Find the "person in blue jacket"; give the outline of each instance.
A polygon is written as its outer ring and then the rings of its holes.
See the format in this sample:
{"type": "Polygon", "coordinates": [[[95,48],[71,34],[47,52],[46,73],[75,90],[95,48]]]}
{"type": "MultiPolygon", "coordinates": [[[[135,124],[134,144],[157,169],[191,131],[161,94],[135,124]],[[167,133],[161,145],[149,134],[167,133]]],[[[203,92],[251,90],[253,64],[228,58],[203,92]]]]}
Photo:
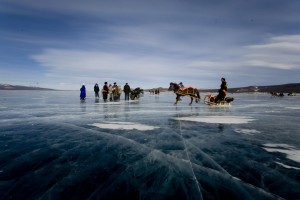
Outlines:
{"type": "Polygon", "coordinates": [[[84,82],[80,90],[80,99],[83,100],[86,98],[86,90],[84,82]]]}

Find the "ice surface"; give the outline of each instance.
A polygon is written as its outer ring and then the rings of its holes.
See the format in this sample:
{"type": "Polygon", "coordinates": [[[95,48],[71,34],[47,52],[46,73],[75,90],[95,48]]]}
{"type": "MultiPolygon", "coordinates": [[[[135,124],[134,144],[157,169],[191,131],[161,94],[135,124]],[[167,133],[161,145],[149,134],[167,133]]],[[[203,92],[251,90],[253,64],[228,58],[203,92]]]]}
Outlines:
{"type": "Polygon", "coordinates": [[[85,101],[79,101],[79,91],[0,91],[0,189],[1,199],[145,199],[293,199],[300,199],[300,165],[299,160],[300,138],[299,110],[300,98],[271,98],[269,94],[233,94],[235,100],[230,108],[211,107],[200,102],[189,106],[190,98],[185,98],[174,107],[175,96],[172,92],[153,96],[146,93],[139,101],[124,101],[122,96],[120,102],[105,102],[101,99],[95,100],[94,95],[90,90],[85,101]]]}

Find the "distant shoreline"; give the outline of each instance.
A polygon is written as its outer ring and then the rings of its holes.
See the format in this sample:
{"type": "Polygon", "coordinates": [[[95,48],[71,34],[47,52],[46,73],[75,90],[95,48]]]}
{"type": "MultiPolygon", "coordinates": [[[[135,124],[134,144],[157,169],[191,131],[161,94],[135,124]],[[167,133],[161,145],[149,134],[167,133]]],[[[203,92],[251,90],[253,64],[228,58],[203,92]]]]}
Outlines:
{"type": "MultiPolygon", "coordinates": [[[[300,83],[292,83],[288,84],[277,85],[263,86],[252,86],[244,87],[232,88],[228,88],[228,92],[231,93],[268,93],[272,92],[281,93],[300,93],[300,83]]],[[[75,90],[61,90],[46,88],[27,86],[14,85],[6,84],[0,84],[0,90],[10,91],[17,90],[29,90],[34,91],[32,90],[39,91],[77,91],[75,90]]],[[[168,88],[158,87],[159,88],[145,89],[143,90],[146,92],[152,91],[156,90],[159,90],[160,92],[164,92],[168,91],[168,88]]],[[[200,89],[201,92],[218,92],[218,89],[200,89]]]]}
{"type": "Polygon", "coordinates": [[[59,90],[58,90],[47,88],[36,87],[28,86],[13,85],[7,84],[0,84],[0,90],[32,90],[47,91],[61,91],[59,90]]]}

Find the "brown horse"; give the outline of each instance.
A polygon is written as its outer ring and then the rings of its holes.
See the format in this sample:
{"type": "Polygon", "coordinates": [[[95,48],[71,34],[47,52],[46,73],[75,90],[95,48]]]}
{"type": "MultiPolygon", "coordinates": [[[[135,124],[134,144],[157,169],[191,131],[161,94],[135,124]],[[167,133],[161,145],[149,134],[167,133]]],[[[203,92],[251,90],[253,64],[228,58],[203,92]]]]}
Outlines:
{"type": "Polygon", "coordinates": [[[178,104],[176,103],[182,99],[179,98],[182,96],[190,96],[191,100],[191,103],[190,101],[189,105],[193,105],[192,104],[194,97],[197,104],[199,99],[200,101],[200,93],[198,89],[197,88],[189,87],[185,88],[181,88],[178,84],[171,82],[169,87],[169,91],[173,91],[176,95],[176,102],[175,101],[174,105],[178,104]]]}

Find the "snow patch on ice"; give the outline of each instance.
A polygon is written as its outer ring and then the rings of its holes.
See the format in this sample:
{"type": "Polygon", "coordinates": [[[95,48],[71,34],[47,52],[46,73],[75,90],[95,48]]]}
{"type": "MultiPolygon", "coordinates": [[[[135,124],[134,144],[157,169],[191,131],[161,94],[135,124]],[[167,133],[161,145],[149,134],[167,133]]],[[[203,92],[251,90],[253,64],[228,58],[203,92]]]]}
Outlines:
{"type": "Polygon", "coordinates": [[[269,143],[265,143],[267,144],[262,145],[266,147],[277,148],[275,147],[280,148],[296,148],[294,146],[286,144],[279,144],[269,143]]]}
{"type": "Polygon", "coordinates": [[[247,123],[256,120],[250,117],[236,116],[208,116],[206,117],[186,117],[174,118],[177,120],[190,121],[197,122],[210,123],[227,124],[242,124],[247,123]]]}
{"type": "Polygon", "coordinates": [[[235,129],[235,132],[244,134],[251,135],[261,133],[260,131],[253,129],[235,129]]]}
{"type": "Polygon", "coordinates": [[[279,152],[287,155],[287,158],[296,162],[300,163],[300,150],[298,150],[293,146],[285,144],[276,144],[268,143],[263,145],[264,147],[262,148],[269,152],[279,152]]]}
{"type": "Polygon", "coordinates": [[[118,129],[131,130],[136,129],[142,131],[153,130],[158,128],[160,127],[146,125],[144,124],[135,123],[129,122],[106,122],[102,123],[98,123],[90,124],[91,126],[95,126],[99,128],[108,129],[114,129],[114,130],[118,129]]]}
{"type": "Polygon", "coordinates": [[[285,168],[292,169],[300,170],[300,168],[287,165],[284,164],[279,162],[274,162],[277,164],[285,168]]]}

